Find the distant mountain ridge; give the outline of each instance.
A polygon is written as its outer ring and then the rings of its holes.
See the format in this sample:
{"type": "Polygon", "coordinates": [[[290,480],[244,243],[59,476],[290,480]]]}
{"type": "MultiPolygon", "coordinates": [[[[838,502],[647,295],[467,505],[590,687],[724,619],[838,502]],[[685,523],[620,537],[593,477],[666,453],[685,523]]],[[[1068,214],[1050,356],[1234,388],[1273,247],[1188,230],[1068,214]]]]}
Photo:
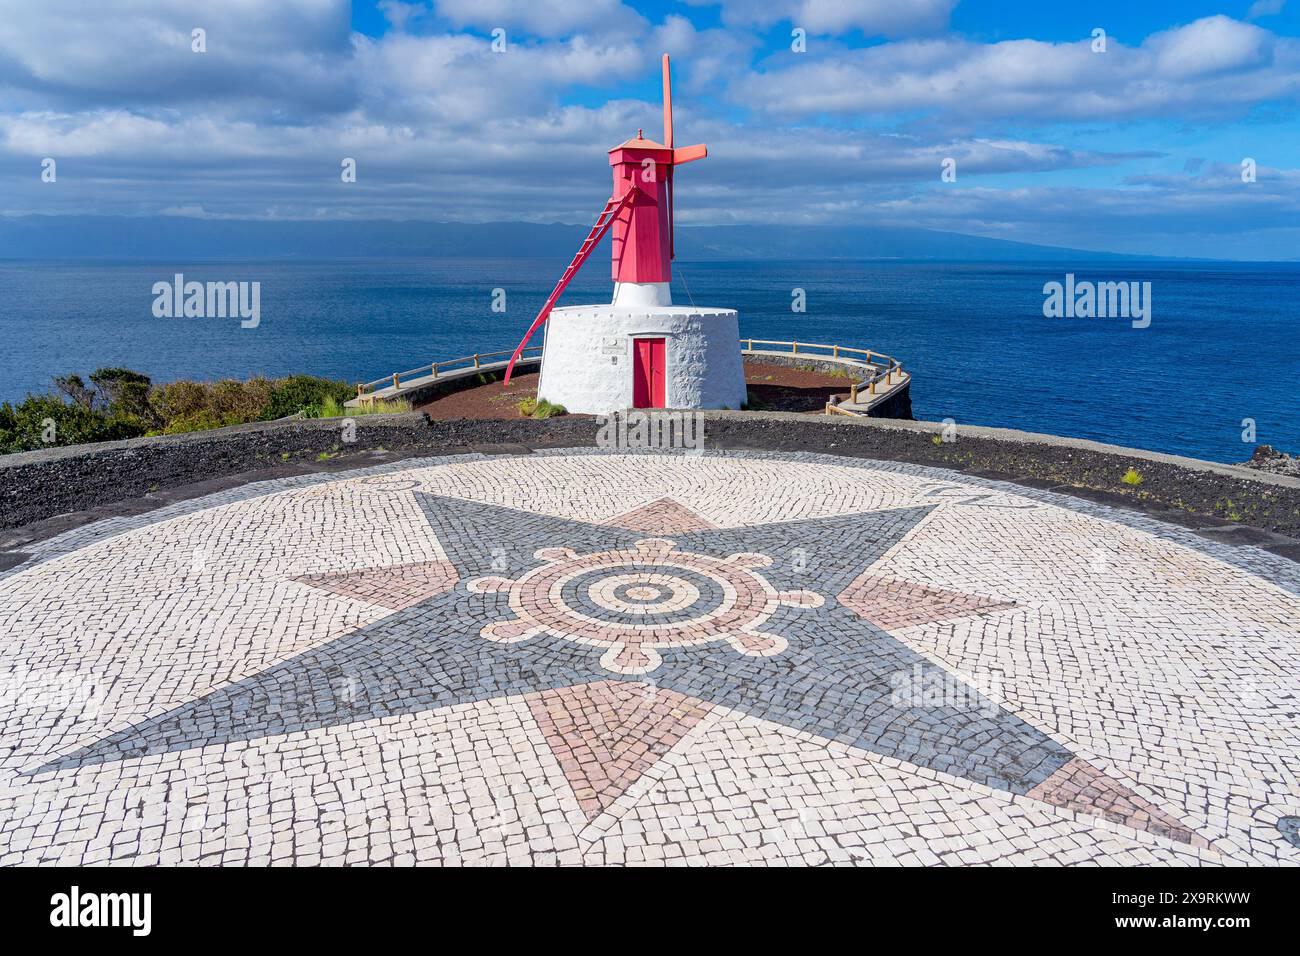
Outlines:
{"type": "MultiPolygon", "coordinates": [[[[570,258],[586,234],[586,226],[556,223],[506,222],[474,223],[417,221],[285,220],[231,220],[176,217],[24,216],[0,218],[0,258],[184,260],[189,259],[291,259],[447,257],[502,258],[570,258]]],[[[921,229],[891,227],[758,224],[754,225],[678,226],[677,255],[684,260],[899,259],[1035,261],[1154,258],[1072,249],[921,229]]]]}

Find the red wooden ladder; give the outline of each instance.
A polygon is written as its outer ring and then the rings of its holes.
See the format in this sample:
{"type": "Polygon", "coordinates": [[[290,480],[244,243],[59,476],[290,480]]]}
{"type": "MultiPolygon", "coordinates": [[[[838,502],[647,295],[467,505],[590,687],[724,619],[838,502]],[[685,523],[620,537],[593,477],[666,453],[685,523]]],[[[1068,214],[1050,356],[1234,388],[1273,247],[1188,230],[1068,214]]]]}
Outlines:
{"type": "Polygon", "coordinates": [[[628,205],[639,190],[633,185],[621,198],[613,197],[608,200],[586,238],[564,272],[512,355],[506,371],[504,384],[508,386],[514,366],[535,330],[545,321],[567,285],[589,256],[623,208],[628,205]]]}

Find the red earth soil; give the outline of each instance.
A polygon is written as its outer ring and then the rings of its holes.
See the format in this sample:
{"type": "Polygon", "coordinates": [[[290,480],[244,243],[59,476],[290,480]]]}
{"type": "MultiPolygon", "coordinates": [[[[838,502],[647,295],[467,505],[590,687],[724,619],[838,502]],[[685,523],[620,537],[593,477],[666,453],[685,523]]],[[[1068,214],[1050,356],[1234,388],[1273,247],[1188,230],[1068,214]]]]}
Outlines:
{"type": "MultiPolygon", "coordinates": [[[[745,370],[751,409],[820,413],[832,395],[847,395],[850,379],[821,372],[766,363],[745,361],[745,370]]],[[[517,408],[522,399],[535,397],[538,378],[536,371],[514,375],[508,388],[497,381],[442,395],[416,407],[434,419],[514,419],[526,417],[517,408]]]]}

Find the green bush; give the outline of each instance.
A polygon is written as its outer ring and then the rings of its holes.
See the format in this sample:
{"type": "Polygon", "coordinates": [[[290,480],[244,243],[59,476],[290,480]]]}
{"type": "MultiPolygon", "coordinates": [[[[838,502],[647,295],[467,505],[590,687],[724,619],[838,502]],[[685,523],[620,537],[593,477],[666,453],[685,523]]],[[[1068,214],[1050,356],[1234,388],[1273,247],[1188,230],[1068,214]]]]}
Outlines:
{"type": "Polygon", "coordinates": [[[179,434],[213,429],[238,424],[246,423],[232,416],[223,417],[211,410],[202,410],[192,414],[174,419],[168,422],[161,431],[161,434],[179,434]]]}
{"type": "Polygon", "coordinates": [[[8,403],[0,404],[0,452],[9,453],[65,445],[123,439],[143,435],[149,429],[145,423],[137,419],[98,412],[77,403],[67,403],[55,394],[29,395],[15,407],[8,403]]]}
{"type": "Polygon", "coordinates": [[[331,397],[340,405],[353,396],[354,390],[344,382],[304,375],[297,375],[275,382],[267,405],[259,416],[264,420],[282,418],[300,412],[319,415],[319,408],[327,397],[331,397]]]}
{"type": "Polygon", "coordinates": [[[256,421],[263,418],[277,386],[273,381],[260,377],[255,377],[245,382],[229,379],[220,380],[210,386],[210,407],[227,425],[256,421]]]}
{"type": "MultiPolygon", "coordinates": [[[[125,368],[101,368],[89,375],[89,384],[77,374],[56,377],[51,394],[29,395],[17,405],[0,404],[0,453],[134,437],[149,434],[176,434],[283,417],[300,412],[315,416],[369,413],[370,409],[342,411],[342,405],[353,393],[346,383],[303,375],[277,380],[255,377],[246,381],[227,379],[210,383],[183,380],[154,386],[146,375],[125,368]]],[[[380,403],[375,412],[408,411],[410,403],[380,403]]]]}
{"type": "Polygon", "coordinates": [[[148,376],[126,368],[99,368],[89,377],[97,390],[96,397],[112,412],[119,416],[151,420],[153,416],[150,400],[151,380],[148,376]]]}
{"type": "Polygon", "coordinates": [[[149,395],[150,407],[162,433],[171,434],[239,424],[262,420],[276,384],[265,378],[257,377],[244,382],[228,379],[212,383],[206,383],[183,380],[155,387],[149,395]]]}
{"type": "Polygon", "coordinates": [[[208,390],[204,383],[182,380],[155,387],[150,396],[150,403],[155,413],[161,421],[168,422],[202,412],[208,405],[208,390]]]}

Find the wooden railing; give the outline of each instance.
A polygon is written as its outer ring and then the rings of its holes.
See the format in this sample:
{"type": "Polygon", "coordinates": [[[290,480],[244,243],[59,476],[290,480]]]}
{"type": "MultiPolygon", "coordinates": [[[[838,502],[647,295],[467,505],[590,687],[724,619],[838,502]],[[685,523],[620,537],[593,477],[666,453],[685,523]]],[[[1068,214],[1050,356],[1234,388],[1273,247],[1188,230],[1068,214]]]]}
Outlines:
{"type": "MultiPolygon", "coordinates": [[[[357,384],[357,394],[359,398],[381,387],[401,388],[402,379],[412,377],[437,379],[440,373],[455,370],[459,367],[477,369],[493,363],[489,360],[498,359],[498,363],[504,365],[507,359],[513,354],[513,350],[503,350],[487,353],[477,353],[443,361],[401,372],[395,372],[384,378],[357,384]]],[[[530,353],[535,353],[540,357],[543,346],[534,346],[523,349],[520,357],[528,357],[530,353]]]]}
{"type": "MultiPolygon", "coordinates": [[[[867,349],[860,349],[836,345],[790,341],[746,339],[746,351],[755,352],[755,346],[778,346],[780,351],[789,350],[789,354],[816,359],[830,359],[850,362],[864,367],[864,376],[850,384],[849,404],[858,404],[860,391],[874,396],[881,386],[888,387],[899,381],[904,374],[901,364],[890,356],[867,349]]],[[[759,351],[777,351],[769,347],[759,351]]]]}

